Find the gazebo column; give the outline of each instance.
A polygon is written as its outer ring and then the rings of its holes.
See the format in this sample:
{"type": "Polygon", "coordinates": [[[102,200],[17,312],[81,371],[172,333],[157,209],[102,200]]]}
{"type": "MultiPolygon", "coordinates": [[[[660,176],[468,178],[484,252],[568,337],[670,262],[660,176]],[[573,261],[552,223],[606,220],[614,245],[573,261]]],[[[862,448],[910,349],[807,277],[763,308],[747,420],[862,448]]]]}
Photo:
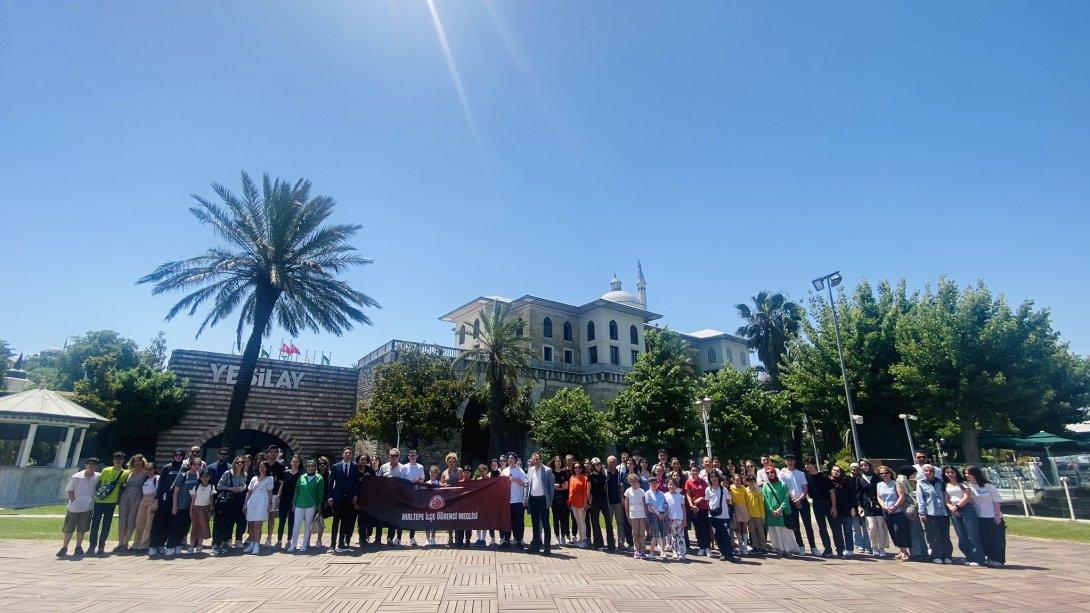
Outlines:
{"type": "Polygon", "coordinates": [[[74,436],[75,426],[68,426],[65,439],[62,443],[58,444],[53,465],[57,468],[64,468],[66,465],[66,461],[68,458],[68,453],[71,448],[72,441],[74,436]]]}
{"type": "Polygon", "coordinates": [[[16,467],[26,467],[29,460],[31,451],[34,441],[38,424],[29,424],[26,436],[20,447],[16,463],[16,467]]]}
{"type": "Polygon", "coordinates": [[[86,433],[88,428],[86,427],[80,429],[78,440],[71,458],[70,467],[75,468],[79,468],[78,464],[82,450],[82,447],[84,443],[86,433]]]}

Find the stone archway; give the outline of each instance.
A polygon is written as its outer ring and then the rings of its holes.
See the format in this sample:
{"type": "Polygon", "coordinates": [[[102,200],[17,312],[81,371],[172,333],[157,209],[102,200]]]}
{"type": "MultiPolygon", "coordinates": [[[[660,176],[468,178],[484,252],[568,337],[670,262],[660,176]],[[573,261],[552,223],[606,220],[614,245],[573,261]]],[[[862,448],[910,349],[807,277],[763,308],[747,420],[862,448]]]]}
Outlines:
{"type": "MultiPolygon", "coordinates": [[[[266,422],[244,419],[239,431],[251,431],[268,435],[284,442],[290,454],[301,454],[301,447],[293,435],[277,426],[266,422]]],[[[223,426],[211,428],[201,433],[192,444],[205,448],[211,440],[223,434],[223,426]]]]}

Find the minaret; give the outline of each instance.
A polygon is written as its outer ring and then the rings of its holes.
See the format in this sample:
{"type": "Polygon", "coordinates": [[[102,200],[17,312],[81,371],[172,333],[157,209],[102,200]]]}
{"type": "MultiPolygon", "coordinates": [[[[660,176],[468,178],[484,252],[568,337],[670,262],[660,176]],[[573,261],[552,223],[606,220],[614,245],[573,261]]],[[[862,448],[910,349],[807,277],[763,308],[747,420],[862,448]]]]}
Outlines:
{"type": "Polygon", "coordinates": [[[646,293],[646,282],[643,274],[641,262],[637,259],[637,266],[638,274],[636,286],[638,299],[641,304],[646,308],[647,304],[646,293]]]}

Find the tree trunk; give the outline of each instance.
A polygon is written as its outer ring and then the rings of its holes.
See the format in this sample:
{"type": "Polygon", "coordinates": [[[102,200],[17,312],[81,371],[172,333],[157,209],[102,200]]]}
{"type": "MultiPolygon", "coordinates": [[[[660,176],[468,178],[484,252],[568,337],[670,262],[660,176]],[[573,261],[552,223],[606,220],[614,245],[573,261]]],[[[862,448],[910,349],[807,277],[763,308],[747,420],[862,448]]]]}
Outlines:
{"type": "Polygon", "coordinates": [[[253,375],[260,350],[263,337],[279,294],[275,290],[258,288],[255,308],[253,328],[244,350],[227,415],[221,441],[221,447],[228,449],[230,454],[234,454],[236,441],[243,420],[245,407],[251,388],[253,375]]]}
{"type": "Polygon", "coordinates": [[[958,420],[962,430],[962,446],[965,456],[967,464],[980,464],[980,454],[977,440],[978,430],[975,423],[963,418],[958,420]]]}
{"type": "Polygon", "coordinates": [[[495,458],[504,452],[503,446],[506,440],[505,433],[505,421],[503,412],[504,404],[504,398],[503,381],[501,377],[492,377],[489,383],[489,458],[495,458]]]}

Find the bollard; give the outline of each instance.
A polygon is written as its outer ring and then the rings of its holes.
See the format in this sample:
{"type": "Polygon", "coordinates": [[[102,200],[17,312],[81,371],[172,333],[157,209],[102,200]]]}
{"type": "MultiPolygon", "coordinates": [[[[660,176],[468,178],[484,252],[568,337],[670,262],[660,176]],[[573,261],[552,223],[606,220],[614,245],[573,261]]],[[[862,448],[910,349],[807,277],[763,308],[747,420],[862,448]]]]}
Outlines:
{"type": "Polygon", "coordinates": [[[1024,510],[1024,515],[1029,518],[1031,515],[1030,509],[1026,497],[1024,489],[1021,483],[1021,479],[1015,479],[1014,474],[1009,465],[1007,468],[1008,473],[1008,477],[1012,483],[1012,494],[1013,492],[1013,484],[1017,484],[1024,510]]]}
{"type": "Polygon", "coordinates": [[[1068,477],[1064,476],[1059,479],[1062,484],[1064,490],[1068,505],[1071,518],[1074,521],[1076,518],[1073,506],[1071,495],[1069,490],[1068,477]]]}

